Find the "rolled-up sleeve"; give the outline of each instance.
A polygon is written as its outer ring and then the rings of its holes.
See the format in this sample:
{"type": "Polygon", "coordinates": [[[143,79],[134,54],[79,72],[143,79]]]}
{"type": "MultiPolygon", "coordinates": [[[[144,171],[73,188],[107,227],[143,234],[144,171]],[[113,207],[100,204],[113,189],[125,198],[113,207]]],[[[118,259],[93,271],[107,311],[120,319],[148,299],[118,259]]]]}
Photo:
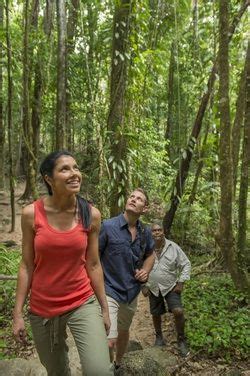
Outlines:
{"type": "Polygon", "coordinates": [[[102,223],[99,235],[99,251],[100,255],[102,255],[107,245],[107,238],[108,240],[106,228],[104,223],[102,223]]]}
{"type": "Polygon", "coordinates": [[[184,253],[180,247],[178,247],[177,250],[177,256],[178,266],[180,273],[178,279],[179,282],[183,282],[190,279],[191,268],[191,264],[188,258],[185,253],[184,253]]]}

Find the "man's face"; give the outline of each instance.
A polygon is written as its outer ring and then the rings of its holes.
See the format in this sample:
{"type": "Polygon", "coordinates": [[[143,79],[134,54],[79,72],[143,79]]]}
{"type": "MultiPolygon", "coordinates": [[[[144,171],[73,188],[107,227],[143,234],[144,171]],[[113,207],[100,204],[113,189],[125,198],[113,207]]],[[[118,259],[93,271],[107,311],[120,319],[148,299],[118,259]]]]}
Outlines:
{"type": "Polygon", "coordinates": [[[147,211],[146,198],[144,194],[142,192],[138,191],[133,191],[127,200],[125,207],[125,211],[140,215],[145,213],[147,211]]]}
{"type": "Polygon", "coordinates": [[[152,234],[152,235],[155,241],[158,241],[163,239],[164,238],[164,234],[163,229],[162,227],[156,224],[154,224],[154,226],[153,224],[151,228],[152,234]]]}

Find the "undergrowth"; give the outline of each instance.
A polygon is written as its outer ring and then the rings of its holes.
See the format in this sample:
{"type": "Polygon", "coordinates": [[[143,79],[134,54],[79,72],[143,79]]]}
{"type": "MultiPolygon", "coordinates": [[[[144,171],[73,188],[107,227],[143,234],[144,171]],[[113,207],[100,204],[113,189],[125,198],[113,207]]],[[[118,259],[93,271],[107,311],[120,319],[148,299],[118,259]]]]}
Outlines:
{"type": "Polygon", "coordinates": [[[250,341],[249,318],[249,309],[245,295],[235,289],[230,276],[225,273],[220,275],[205,275],[190,280],[186,285],[183,297],[187,321],[186,329],[189,342],[191,347],[194,352],[201,351],[209,356],[222,357],[229,362],[231,358],[238,358],[245,359],[249,355],[250,341]]]}

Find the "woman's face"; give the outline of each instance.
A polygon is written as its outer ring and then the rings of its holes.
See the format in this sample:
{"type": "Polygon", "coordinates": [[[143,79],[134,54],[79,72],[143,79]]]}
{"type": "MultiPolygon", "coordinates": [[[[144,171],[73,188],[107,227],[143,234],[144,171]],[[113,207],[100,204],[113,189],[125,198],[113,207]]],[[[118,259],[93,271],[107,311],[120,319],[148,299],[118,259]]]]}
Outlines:
{"type": "Polygon", "coordinates": [[[53,193],[70,194],[74,194],[79,193],[82,179],[82,176],[78,166],[74,158],[70,156],[64,155],[56,160],[54,169],[52,177],[46,176],[46,180],[50,185],[53,193]]]}

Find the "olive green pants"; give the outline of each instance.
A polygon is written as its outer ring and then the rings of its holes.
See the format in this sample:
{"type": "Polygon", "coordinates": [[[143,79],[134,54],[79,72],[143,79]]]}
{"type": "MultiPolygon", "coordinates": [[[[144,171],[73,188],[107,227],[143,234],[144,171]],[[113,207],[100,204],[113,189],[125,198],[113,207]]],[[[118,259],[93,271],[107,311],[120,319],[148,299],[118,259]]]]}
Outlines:
{"type": "Polygon", "coordinates": [[[73,336],[79,355],[82,368],[82,374],[85,376],[109,376],[113,375],[113,368],[110,362],[107,338],[99,305],[92,296],[86,303],[75,309],[62,315],[49,319],[45,319],[37,315],[30,313],[30,321],[35,345],[41,362],[46,369],[49,376],[70,376],[71,374],[69,365],[68,348],[66,341],[67,336],[66,331],[66,326],[68,326],[73,336]]]}

